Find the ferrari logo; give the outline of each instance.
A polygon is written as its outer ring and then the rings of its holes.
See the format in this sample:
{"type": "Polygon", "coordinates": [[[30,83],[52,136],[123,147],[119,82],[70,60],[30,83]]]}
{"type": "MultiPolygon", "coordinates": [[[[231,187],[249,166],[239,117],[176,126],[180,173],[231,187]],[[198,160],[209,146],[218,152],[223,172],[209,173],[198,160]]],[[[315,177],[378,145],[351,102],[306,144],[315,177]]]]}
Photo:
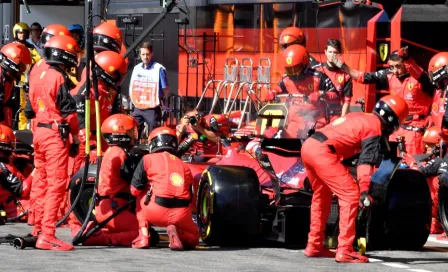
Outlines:
{"type": "Polygon", "coordinates": [[[291,64],[292,62],[292,57],[287,57],[286,62],[288,63],[286,64],[291,64]]]}
{"type": "Polygon", "coordinates": [[[37,100],[38,108],[38,110],[41,112],[45,110],[45,106],[43,102],[39,97],[37,100]]]}
{"type": "Polygon", "coordinates": [[[314,89],[313,84],[309,84],[308,87],[309,90],[312,91],[314,89]]]}
{"type": "Polygon", "coordinates": [[[338,82],[341,83],[344,81],[344,76],[343,75],[339,75],[338,78],[338,82]]]}
{"type": "Polygon", "coordinates": [[[176,173],[172,173],[169,178],[171,182],[171,184],[177,187],[179,187],[183,184],[184,180],[182,176],[180,174],[176,173]]]}
{"type": "Polygon", "coordinates": [[[380,57],[383,62],[385,62],[388,56],[388,44],[384,43],[383,43],[379,45],[379,51],[380,57]]]}
{"type": "Polygon", "coordinates": [[[414,88],[414,84],[413,83],[409,83],[408,85],[408,89],[411,90],[414,88]]]}

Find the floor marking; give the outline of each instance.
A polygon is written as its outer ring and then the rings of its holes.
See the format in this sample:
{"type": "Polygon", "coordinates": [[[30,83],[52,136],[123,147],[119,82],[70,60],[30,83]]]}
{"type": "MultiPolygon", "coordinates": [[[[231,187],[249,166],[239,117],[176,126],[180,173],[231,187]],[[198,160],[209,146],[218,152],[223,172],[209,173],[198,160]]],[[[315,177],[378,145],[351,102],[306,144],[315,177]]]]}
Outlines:
{"type": "Polygon", "coordinates": [[[448,241],[442,241],[438,240],[434,237],[428,237],[428,241],[439,243],[448,245],[448,241]]]}
{"type": "Polygon", "coordinates": [[[369,258],[369,262],[373,263],[374,262],[383,262],[383,260],[373,258],[369,258]]]}
{"type": "Polygon", "coordinates": [[[431,272],[433,271],[421,269],[408,269],[408,271],[417,272],[431,272]]]}
{"type": "Polygon", "coordinates": [[[394,263],[382,263],[383,265],[397,268],[409,268],[409,266],[403,265],[404,264],[394,263]]]}

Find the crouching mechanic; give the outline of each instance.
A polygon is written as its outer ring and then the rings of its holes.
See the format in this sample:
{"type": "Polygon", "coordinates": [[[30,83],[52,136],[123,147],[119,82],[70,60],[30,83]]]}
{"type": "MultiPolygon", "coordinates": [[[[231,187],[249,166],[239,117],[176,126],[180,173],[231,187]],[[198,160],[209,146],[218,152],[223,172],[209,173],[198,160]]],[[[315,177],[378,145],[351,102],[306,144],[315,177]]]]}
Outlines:
{"type": "Polygon", "coordinates": [[[359,263],[365,263],[370,262],[368,258],[360,255],[352,249],[355,236],[355,223],[359,205],[363,206],[366,199],[370,199],[369,192],[371,175],[379,154],[381,141],[385,140],[383,136],[388,136],[398,128],[408,115],[408,107],[405,101],[399,97],[389,95],[380,99],[375,106],[373,114],[359,113],[349,113],[345,117],[341,117],[322,129],[316,132],[304,142],[302,149],[302,159],[314,192],[311,207],[311,223],[305,255],[309,257],[335,257],[336,262],[359,263]],[[333,193],[338,197],[339,205],[339,225],[338,248],[336,254],[323,247],[326,223],[330,212],[333,193]],[[352,177],[347,167],[340,162],[344,159],[349,158],[359,153],[357,172],[358,185],[352,177]]]}
{"type": "Polygon", "coordinates": [[[438,206],[439,177],[439,176],[445,173],[448,169],[448,159],[445,154],[446,152],[446,147],[443,141],[441,147],[441,131],[438,127],[434,126],[429,128],[428,128],[423,137],[423,141],[426,147],[426,153],[431,159],[426,163],[419,166],[419,170],[424,174],[427,179],[431,195],[432,203],[432,220],[430,232],[432,234],[439,234],[443,232],[443,230],[439,219],[438,206]]]}
{"type": "MultiPolygon", "coordinates": [[[[127,158],[129,150],[136,142],[138,130],[137,123],[133,118],[124,114],[114,114],[107,118],[103,123],[101,127],[101,132],[109,147],[104,154],[102,161],[99,177],[98,194],[98,202],[96,203],[95,212],[96,219],[99,223],[105,220],[112,215],[114,211],[127,204],[131,198],[129,183],[130,179],[123,178],[121,174],[121,168],[127,158]]],[[[130,246],[132,242],[138,235],[138,224],[136,216],[129,210],[124,210],[106,224],[104,228],[95,235],[86,240],[82,245],[109,245],[130,246]]],[[[86,229],[89,230],[90,226],[86,229]]]]}
{"type": "Polygon", "coordinates": [[[149,238],[148,226],[166,227],[170,242],[169,246],[171,250],[175,250],[194,249],[199,241],[199,233],[192,219],[192,211],[190,205],[192,197],[192,185],[193,177],[187,165],[175,155],[178,147],[177,138],[175,131],[166,127],[153,129],[149,137],[149,145],[151,154],[145,155],[138,165],[134,173],[131,183],[131,193],[137,197],[137,216],[140,228],[139,237],[134,240],[133,245],[134,248],[149,248],[149,238]]]}
{"type": "Polygon", "coordinates": [[[31,186],[30,179],[25,180],[24,176],[20,172],[9,160],[13,150],[13,143],[15,138],[13,132],[9,127],[0,124],[0,209],[3,209],[6,213],[8,219],[10,218],[17,217],[21,212],[25,212],[28,207],[21,206],[20,198],[29,196],[31,186]]]}

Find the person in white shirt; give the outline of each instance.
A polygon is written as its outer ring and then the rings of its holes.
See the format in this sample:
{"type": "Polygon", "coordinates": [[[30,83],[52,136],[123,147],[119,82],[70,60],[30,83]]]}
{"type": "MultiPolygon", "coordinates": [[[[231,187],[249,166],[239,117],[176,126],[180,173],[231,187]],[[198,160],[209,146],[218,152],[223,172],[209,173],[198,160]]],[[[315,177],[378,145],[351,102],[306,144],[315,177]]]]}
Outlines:
{"type": "Polygon", "coordinates": [[[37,22],[35,22],[31,25],[30,30],[30,37],[27,41],[33,45],[38,52],[41,57],[45,56],[44,55],[44,46],[41,42],[40,40],[42,32],[42,28],[40,24],[37,22]]]}
{"type": "Polygon", "coordinates": [[[153,54],[152,45],[148,42],[144,42],[140,47],[140,56],[142,63],[137,64],[134,68],[131,78],[129,90],[129,97],[135,108],[132,113],[132,115],[138,123],[139,127],[139,140],[141,137],[144,122],[148,125],[148,133],[161,125],[162,113],[163,99],[168,97],[169,87],[166,74],[166,69],[159,63],[152,59],[153,54]]]}

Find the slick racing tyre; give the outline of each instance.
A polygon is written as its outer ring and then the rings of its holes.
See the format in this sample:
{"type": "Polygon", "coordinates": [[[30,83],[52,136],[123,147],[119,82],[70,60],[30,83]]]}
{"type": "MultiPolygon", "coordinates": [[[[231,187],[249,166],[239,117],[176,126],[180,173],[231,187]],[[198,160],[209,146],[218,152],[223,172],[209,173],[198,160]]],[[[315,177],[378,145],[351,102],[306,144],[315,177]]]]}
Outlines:
{"type": "Polygon", "coordinates": [[[372,206],[368,227],[367,238],[367,246],[369,250],[376,249],[413,250],[418,250],[422,248],[428,239],[431,221],[431,198],[428,184],[423,174],[415,170],[407,169],[397,169],[387,188],[385,203],[382,205],[372,206]]]}
{"type": "Polygon", "coordinates": [[[446,181],[440,181],[439,194],[439,201],[438,205],[439,211],[439,215],[441,223],[446,234],[447,232],[448,234],[448,182],[446,181]]]}
{"type": "Polygon", "coordinates": [[[197,200],[197,222],[202,240],[208,245],[216,245],[220,246],[233,245],[244,243],[249,243],[257,234],[260,221],[260,187],[256,172],[251,168],[236,166],[212,166],[203,172],[198,189],[197,200]]]}
{"type": "MultiPolygon", "coordinates": [[[[74,208],[73,211],[78,221],[82,224],[86,217],[90,204],[92,200],[94,184],[96,179],[97,164],[93,165],[89,165],[89,168],[87,180],[81,193],[80,198],[78,202],[74,208]]],[[[83,166],[79,171],[75,173],[70,182],[70,193],[69,191],[70,205],[72,204],[78,195],[84,170],[83,166]]],[[[93,214],[90,217],[90,221],[96,220],[93,214]]]]}

